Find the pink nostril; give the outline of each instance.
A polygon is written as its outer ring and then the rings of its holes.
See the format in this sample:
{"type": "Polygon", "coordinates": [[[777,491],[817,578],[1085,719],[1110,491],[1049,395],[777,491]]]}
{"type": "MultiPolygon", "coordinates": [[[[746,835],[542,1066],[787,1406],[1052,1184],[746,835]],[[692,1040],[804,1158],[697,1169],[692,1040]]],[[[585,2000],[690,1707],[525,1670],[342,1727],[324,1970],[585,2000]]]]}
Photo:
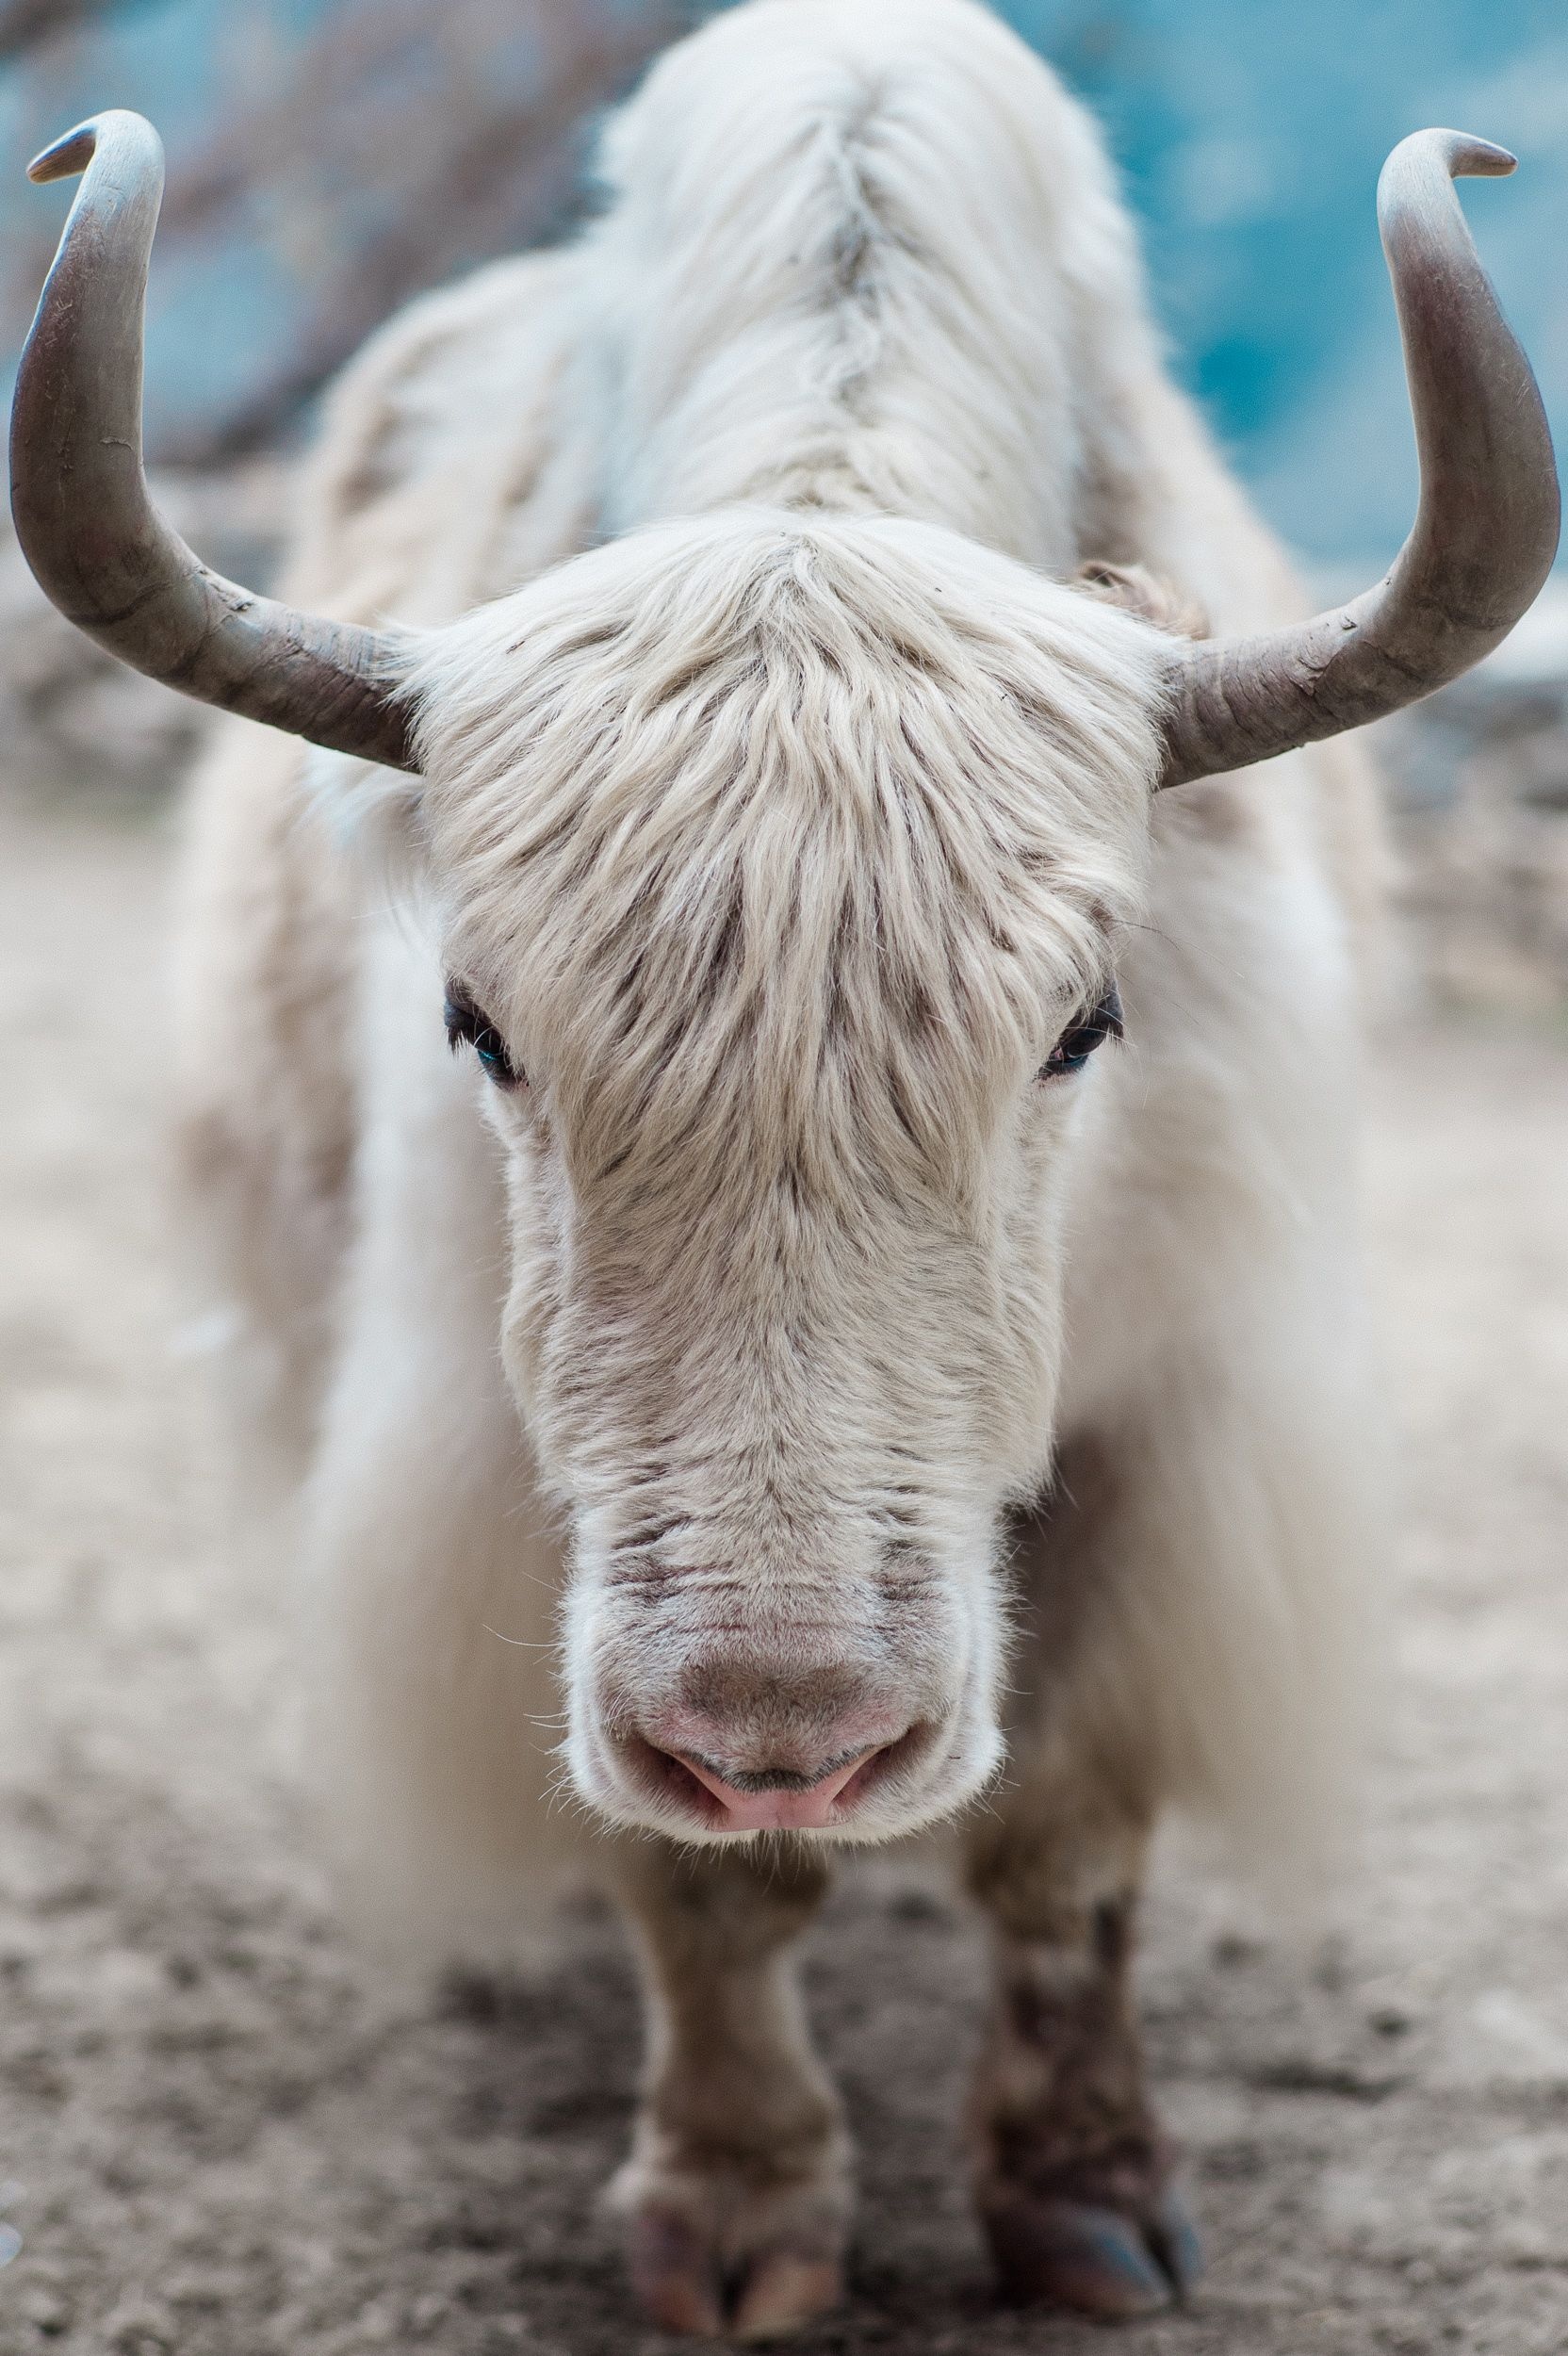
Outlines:
{"type": "Polygon", "coordinates": [[[833,1767],[816,1781],[802,1789],[792,1777],[789,1784],[760,1781],[747,1791],[729,1783],[705,1762],[688,1754],[672,1755],[724,1810],[722,1828],[737,1830],[822,1829],[834,1821],[835,1805],[854,1796],[849,1790],[886,1746],[878,1744],[868,1747],[833,1767]]]}
{"type": "Polygon", "coordinates": [[[671,1710],[643,1729],[623,1734],[616,1744],[622,1766],[659,1806],[716,1834],[831,1830],[847,1824],[860,1805],[919,1762],[931,1748],[938,1726],[925,1719],[904,1724],[890,1711],[861,1705],[813,1735],[782,1733],[776,1742],[740,1724],[731,1726],[694,1710],[671,1710]]]}

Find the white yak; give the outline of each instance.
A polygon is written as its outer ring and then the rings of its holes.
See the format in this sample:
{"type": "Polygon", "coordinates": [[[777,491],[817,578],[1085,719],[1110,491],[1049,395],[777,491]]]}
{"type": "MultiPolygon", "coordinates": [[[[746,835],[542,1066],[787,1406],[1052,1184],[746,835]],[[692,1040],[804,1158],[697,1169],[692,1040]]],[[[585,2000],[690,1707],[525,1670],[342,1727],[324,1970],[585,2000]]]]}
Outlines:
{"type": "Polygon", "coordinates": [[[1042,64],[971,0],[751,0],[668,53],[605,135],[603,212],[568,249],[500,264],[415,305],[372,341],[331,399],[280,606],[217,581],[148,508],[139,465],[139,307],[161,178],[156,139],[136,117],[102,116],[41,158],[39,177],[87,171],[21,379],[15,427],[18,530],[56,602],[130,662],[229,711],[195,788],[181,971],[180,1121],[186,1170],[247,1374],[242,1453],[272,1452],[302,1501],[320,1759],[355,1873],[440,1937],[523,1928],[575,1874],[609,1879],[636,1921],[652,2022],[644,2109],[618,2190],[640,2296],[666,2326],[759,2335],[806,2322],[839,2297],[851,2168],[839,2103],[807,2041],[789,1955],[841,1849],[933,1829],[995,1930],[996,2003],[972,2105],[977,2200],[1006,2287],[1110,2315],[1152,2310],[1186,2287],[1197,2253],[1144,2083],[1128,1987],[1139,1875],[1162,1809],[1217,1808],[1276,1845],[1308,1829],[1341,1770],[1371,1543],[1350,1174],[1359,921],[1376,895],[1379,840],[1363,761],[1333,736],[1452,677],[1511,628],[1552,561],[1557,495],[1534,387],[1469,248],[1450,178],[1510,159],[1456,133],[1417,134],[1391,160],[1382,203],[1424,467],[1420,519],[1388,582],[1316,621],[1163,365],[1129,226],[1093,127],[1042,64]]]}

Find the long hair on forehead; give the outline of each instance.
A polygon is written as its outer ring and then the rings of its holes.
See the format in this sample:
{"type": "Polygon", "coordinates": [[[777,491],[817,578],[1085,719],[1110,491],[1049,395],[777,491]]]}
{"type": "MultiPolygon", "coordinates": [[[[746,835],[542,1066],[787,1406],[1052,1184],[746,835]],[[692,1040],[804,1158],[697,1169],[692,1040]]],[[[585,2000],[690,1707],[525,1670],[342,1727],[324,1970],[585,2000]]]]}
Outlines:
{"type": "Polygon", "coordinates": [[[843,1186],[964,1184],[1008,1093],[1039,1063],[1060,1023],[1106,973],[1115,931],[1139,906],[1160,696],[1161,641],[1147,626],[934,526],[889,519],[816,519],[756,510],[651,527],[578,559],[427,643],[413,675],[425,777],[423,821],[455,962],[547,1095],[578,1182],[616,1174],[645,1188],[701,1153],[734,1186],[774,1184],[781,1168],[830,1201],[843,1186]]]}

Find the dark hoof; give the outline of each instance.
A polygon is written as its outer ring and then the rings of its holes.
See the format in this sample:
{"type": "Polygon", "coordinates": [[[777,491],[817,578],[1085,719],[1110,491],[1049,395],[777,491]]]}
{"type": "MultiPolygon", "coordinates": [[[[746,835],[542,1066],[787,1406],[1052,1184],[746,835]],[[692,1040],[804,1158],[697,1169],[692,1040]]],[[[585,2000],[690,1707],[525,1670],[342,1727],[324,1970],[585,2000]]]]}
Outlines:
{"type": "Polygon", "coordinates": [[[1167,2189],[1151,2216],[1147,2229],[1150,2243],[1179,2296],[1184,2296],[1200,2280],[1204,2266],[1202,2245],[1183,2195],[1172,2186],[1167,2189]]]}
{"type": "Polygon", "coordinates": [[[1105,2206],[1061,2198],[1018,2197],[991,2204],[986,2220],[1004,2295],[1017,2303],[1051,2302],[1102,2320],[1129,2320],[1166,2310],[1190,2288],[1201,2272],[1201,2250],[1181,2197],[1168,2189],[1146,2217],[1134,2217],[1105,2206]]]}

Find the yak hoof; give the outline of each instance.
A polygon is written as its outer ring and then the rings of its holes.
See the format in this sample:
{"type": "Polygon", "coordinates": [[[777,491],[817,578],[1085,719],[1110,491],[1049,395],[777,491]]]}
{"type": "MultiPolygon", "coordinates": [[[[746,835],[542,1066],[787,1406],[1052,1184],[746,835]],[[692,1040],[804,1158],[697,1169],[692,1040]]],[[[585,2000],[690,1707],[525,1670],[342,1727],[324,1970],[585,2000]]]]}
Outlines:
{"type": "Polygon", "coordinates": [[[785,2339],[807,2329],[839,2305],[844,2297],[841,2226],[825,2217],[789,2216],[790,2201],[761,2197],[748,2218],[745,2198],[716,2200],[705,2217],[688,2184],[675,2202],[656,2196],[626,2204],[628,2258],[633,2291],[647,2318],[669,2332],[755,2344],[785,2339]]]}
{"type": "Polygon", "coordinates": [[[844,2295],[842,2271],[836,2260],[779,2252],[760,2261],[753,2267],[733,2310],[732,2335],[743,2341],[760,2343],[792,2336],[841,2304],[844,2295]]]}
{"type": "Polygon", "coordinates": [[[1174,2190],[1167,2187],[1143,2216],[1062,2197],[1034,2198],[1023,2192],[988,2203],[986,2222],[1004,2297],[1021,2304],[1051,2302],[1103,2321],[1128,2320],[1160,2312],[1184,2296],[1201,2274],[1201,2247],[1184,2203],[1174,2190]]]}

